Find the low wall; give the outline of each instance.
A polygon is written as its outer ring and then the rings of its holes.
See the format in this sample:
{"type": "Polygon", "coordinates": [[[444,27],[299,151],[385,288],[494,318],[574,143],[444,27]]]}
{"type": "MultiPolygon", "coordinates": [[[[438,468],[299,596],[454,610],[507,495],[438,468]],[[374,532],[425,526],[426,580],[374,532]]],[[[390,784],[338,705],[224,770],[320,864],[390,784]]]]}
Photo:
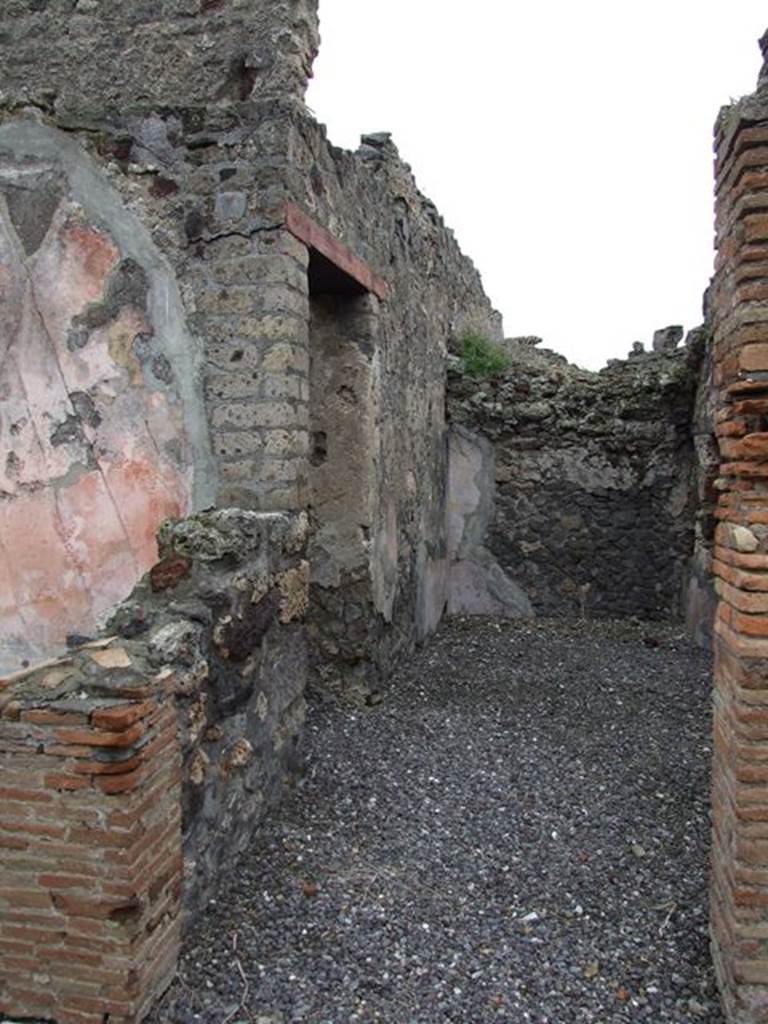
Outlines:
{"type": "Polygon", "coordinates": [[[32,670],[0,680],[0,1012],[73,1024],[134,1024],[173,976],[184,915],[194,914],[214,892],[219,872],[249,844],[260,819],[298,770],[306,672],[303,619],[308,595],[305,516],[222,510],[164,524],[159,540],[162,557],[108,624],[112,634],[32,670]]]}
{"type": "Polygon", "coordinates": [[[134,1024],[172,977],[180,942],[182,858],[181,854],[180,755],[176,732],[176,713],[167,682],[149,667],[141,645],[96,642],[70,658],[52,662],[21,678],[5,680],[0,691],[0,761],[2,778],[0,824],[0,1006],[4,1013],[28,1019],[37,1017],[65,1024],[93,1024],[108,1019],[115,1024],[134,1024]]]}

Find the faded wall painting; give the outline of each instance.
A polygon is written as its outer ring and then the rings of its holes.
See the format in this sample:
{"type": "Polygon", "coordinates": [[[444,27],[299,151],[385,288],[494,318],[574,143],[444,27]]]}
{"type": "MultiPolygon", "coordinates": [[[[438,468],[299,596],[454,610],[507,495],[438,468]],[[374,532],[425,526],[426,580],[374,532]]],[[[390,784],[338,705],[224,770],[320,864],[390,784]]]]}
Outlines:
{"type": "MultiPolygon", "coordinates": [[[[193,498],[193,465],[183,406],[176,379],[179,369],[153,305],[151,292],[160,285],[157,269],[147,254],[122,243],[120,225],[110,228],[110,211],[81,200],[62,163],[54,157],[30,154],[12,133],[7,133],[16,150],[0,158],[0,671],[12,671],[61,649],[68,635],[92,635],[104,615],[127,594],[157,558],[155,535],[163,518],[188,514],[193,498]]],[[[54,133],[29,125],[39,142],[54,133]]]]}

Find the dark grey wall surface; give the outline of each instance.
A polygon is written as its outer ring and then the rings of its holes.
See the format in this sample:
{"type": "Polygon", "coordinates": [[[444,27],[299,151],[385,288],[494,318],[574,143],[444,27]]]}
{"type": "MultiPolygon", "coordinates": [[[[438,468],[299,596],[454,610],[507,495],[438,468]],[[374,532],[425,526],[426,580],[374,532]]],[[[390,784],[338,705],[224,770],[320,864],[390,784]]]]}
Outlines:
{"type": "Polygon", "coordinates": [[[693,547],[696,506],[696,460],[691,425],[704,341],[693,331],[688,345],[673,351],[637,354],[597,373],[581,370],[558,357],[525,345],[511,345],[512,365],[504,377],[480,385],[454,372],[449,380],[450,419],[485,434],[496,448],[497,509],[487,545],[508,574],[526,590],[538,614],[554,615],[680,617],[693,547]]]}

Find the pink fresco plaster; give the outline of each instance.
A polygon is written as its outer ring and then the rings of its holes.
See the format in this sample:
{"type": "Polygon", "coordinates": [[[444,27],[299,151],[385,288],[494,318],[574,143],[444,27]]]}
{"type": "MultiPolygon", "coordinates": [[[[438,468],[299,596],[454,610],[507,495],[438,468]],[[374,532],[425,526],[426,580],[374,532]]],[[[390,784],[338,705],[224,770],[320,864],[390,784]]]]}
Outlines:
{"type": "Polygon", "coordinates": [[[148,383],[133,345],[138,335],[151,336],[154,329],[145,310],[126,305],[115,311],[108,323],[93,330],[82,348],[66,344],[74,319],[105,296],[109,278],[123,257],[113,239],[102,229],[88,223],[82,209],[65,198],[39,250],[27,259],[8,219],[0,216],[0,673],[16,670],[25,662],[60,651],[69,633],[90,635],[157,559],[156,532],[162,519],[189,513],[193,466],[180,403],[173,392],[148,383]],[[83,416],[75,401],[86,395],[91,415],[83,416]]]}

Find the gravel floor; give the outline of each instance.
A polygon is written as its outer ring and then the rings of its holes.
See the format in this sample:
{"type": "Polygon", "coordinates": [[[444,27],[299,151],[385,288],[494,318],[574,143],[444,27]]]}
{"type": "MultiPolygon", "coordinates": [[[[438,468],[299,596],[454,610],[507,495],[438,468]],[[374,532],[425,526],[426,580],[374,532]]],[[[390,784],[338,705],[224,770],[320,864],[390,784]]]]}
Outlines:
{"type": "Polygon", "coordinates": [[[671,628],[625,623],[528,625],[462,619],[447,625],[392,683],[383,703],[369,711],[349,711],[330,702],[312,705],[308,725],[308,773],[302,784],[261,831],[251,853],[223,885],[218,899],[188,938],[177,980],[150,1019],[154,1022],[349,1024],[370,1021],[404,1024],[527,1022],[555,1024],[637,1021],[722,1024],[709,960],[706,917],[709,739],[709,662],[671,628]]]}

